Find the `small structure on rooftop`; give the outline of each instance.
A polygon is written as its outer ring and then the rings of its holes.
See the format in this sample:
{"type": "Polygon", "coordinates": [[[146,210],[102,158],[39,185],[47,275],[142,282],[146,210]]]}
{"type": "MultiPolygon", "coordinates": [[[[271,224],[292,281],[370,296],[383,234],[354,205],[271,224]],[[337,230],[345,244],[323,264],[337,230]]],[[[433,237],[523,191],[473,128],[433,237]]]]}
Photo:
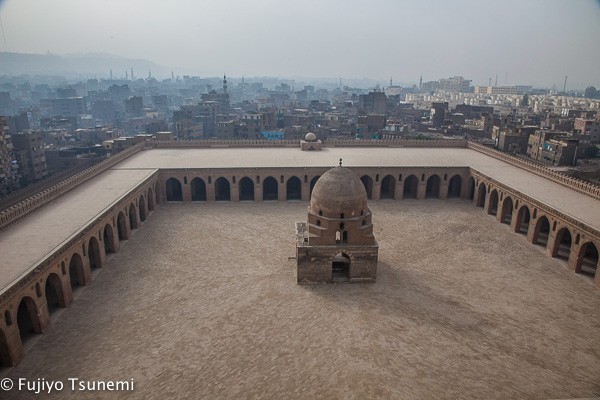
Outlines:
{"type": "Polygon", "coordinates": [[[307,221],[296,223],[297,243],[296,248],[297,270],[297,283],[349,282],[374,282],[376,278],[378,251],[378,245],[373,234],[372,215],[367,203],[367,194],[363,184],[355,173],[341,165],[341,158],[340,165],[329,170],[319,178],[312,192],[307,221]]]}
{"type": "Polygon", "coordinates": [[[305,139],[301,141],[301,150],[304,151],[314,150],[315,151],[320,151],[322,147],[322,141],[318,140],[315,134],[311,132],[310,132],[305,135],[305,139]]]}

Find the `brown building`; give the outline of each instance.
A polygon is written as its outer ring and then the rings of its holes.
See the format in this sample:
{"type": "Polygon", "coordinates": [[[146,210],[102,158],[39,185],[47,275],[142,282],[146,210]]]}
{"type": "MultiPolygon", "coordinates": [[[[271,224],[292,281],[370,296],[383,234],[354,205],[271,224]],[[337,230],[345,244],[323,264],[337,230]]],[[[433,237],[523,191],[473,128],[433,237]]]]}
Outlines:
{"type": "Polygon", "coordinates": [[[573,165],[576,160],[576,155],[578,150],[579,140],[568,137],[568,133],[564,132],[541,130],[537,130],[530,135],[527,147],[527,153],[529,157],[546,164],[558,166],[573,165]]]}
{"type": "Polygon", "coordinates": [[[20,166],[22,177],[26,182],[33,182],[44,178],[48,174],[43,139],[43,134],[39,132],[21,133],[12,136],[12,140],[15,154],[20,166]]]}
{"type": "MultiPolygon", "coordinates": [[[[539,128],[536,126],[519,126],[517,127],[508,127],[499,129],[499,133],[497,135],[497,149],[507,152],[513,153],[526,154],[527,152],[529,140],[529,135],[535,132],[539,128]]],[[[499,127],[494,126],[494,131],[499,127]]]]}
{"type": "Polygon", "coordinates": [[[600,121],[591,119],[579,118],[575,118],[574,124],[573,133],[580,135],[590,135],[590,141],[592,144],[596,144],[600,143],[600,121]]]}
{"type": "Polygon", "coordinates": [[[355,173],[341,166],[341,159],[340,166],[329,170],[319,178],[312,192],[307,223],[297,223],[297,283],[344,282],[374,282],[376,277],[378,245],[373,234],[372,216],[367,204],[367,193],[364,184],[355,173]]]}

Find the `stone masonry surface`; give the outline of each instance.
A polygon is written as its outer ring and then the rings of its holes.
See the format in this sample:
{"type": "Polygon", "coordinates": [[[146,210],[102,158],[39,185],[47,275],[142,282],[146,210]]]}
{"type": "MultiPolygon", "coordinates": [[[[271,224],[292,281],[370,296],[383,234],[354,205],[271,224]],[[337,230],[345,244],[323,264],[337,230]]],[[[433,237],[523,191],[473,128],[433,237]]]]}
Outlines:
{"type": "MultiPolygon", "coordinates": [[[[303,202],[168,204],[159,208],[94,278],[89,286],[76,292],[73,304],[55,315],[48,331],[27,344],[28,356],[16,367],[2,372],[7,377],[66,381],[69,376],[89,380],[134,379],[136,391],[120,393],[57,393],[39,398],[182,399],[262,398],[291,399],[391,398],[488,399],[591,397],[600,387],[600,293],[587,278],[570,272],[562,262],[547,257],[542,248],[533,245],[469,203],[458,200],[407,200],[371,202],[375,231],[380,247],[377,283],[369,284],[296,285],[294,259],[294,221],[305,219],[307,204],[303,202]]],[[[3,399],[32,398],[13,392],[2,393],[3,399]]]]}

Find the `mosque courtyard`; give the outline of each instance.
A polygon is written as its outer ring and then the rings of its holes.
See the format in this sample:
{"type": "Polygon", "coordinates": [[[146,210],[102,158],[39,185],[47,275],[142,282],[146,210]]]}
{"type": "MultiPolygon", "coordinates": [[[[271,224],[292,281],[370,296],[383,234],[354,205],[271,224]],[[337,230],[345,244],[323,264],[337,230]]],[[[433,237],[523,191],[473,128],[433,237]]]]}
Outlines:
{"type": "MultiPolygon", "coordinates": [[[[134,380],[133,392],[55,392],[40,398],[115,399],[223,398],[392,399],[455,399],[572,398],[593,397],[600,389],[600,292],[587,277],[570,272],[563,261],[547,257],[544,248],[527,243],[526,238],[463,200],[407,200],[370,202],[375,235],[380,247],[377,280],[375,284],[338,284],[296,285],[294,221],[306,220],[306,202],[172,203],[160,206],[108,262],[87,287],[77,290],[73,304],[53,314],[49,330],[26,343],[27,355],[16,367],[0,372],[1,377],[54,380],[134,380]]],[[[1,394],[3,399],[31,398],[11,390],[1,394]]]]}

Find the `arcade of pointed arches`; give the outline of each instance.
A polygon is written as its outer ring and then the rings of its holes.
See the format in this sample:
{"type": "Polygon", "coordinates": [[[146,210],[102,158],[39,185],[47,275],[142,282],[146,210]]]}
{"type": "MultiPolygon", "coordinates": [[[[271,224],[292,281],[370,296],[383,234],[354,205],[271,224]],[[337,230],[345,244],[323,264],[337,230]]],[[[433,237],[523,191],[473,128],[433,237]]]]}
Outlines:
{"type": "MultiPolygon", "coordinates": [[[[49,326],[53,312],[71,303],[77,289],[90,283],[94,269],[104,267],[108,254],[118,252],[122,242],[130,238],[133,231],[139,228],[160,203],[168,202],[237,201],[308,201],[317,180],[328,168],[299,169],[282,171],[257,169],[239,174],[232,170],[190,171],[162,171],[155,174],[109,210],[79,236],[68,244],[51,259],[41,273],[34,271],[2,295],[0,321],[0,367],[16,365],[23,356],[23,344],[33,336],[41,333],[49,326]]],[[[501,223],[508,225],[513,232],[524,235],[531,244],[545,248],[548,256],[564,261],[571,270],[594,280],[596,286],[600,287],[600,274],[598,270],[598,250],[600,246],[600,233],[568,217],[469,168],[364,168],[355,170],[364,184],[369,200],[431,199],[458,198],[468,200],[501,223]]],[[[340,275],[348,272],[341,263],[338,267],[340,275]]]]}

